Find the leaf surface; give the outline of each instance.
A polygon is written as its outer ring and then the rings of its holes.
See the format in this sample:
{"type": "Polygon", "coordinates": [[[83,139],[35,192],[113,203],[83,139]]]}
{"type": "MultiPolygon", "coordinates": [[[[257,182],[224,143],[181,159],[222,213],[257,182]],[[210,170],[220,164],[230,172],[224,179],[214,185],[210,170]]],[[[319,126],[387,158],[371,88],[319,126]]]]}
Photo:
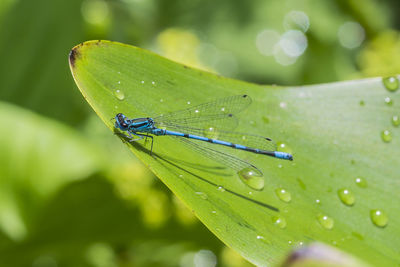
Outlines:
{"type": "Polygon", "coordinates": [[[399,90],[393,92],[386,89],[381,78],[307,86],[282,87],[276,86],[263,86],[225,78],[178,64],[139,48],[108,41],[90,41],[74,47],[70,55],[70,66],[77,85],[88,102],[108,127],[115,133],[113,117],[120,112],[131,118],[152,117],[233,95],[244,94],[250,95],[253,101],[249,108],[238,114],[238,131],[270,137],[277,142],[281,149],[293,153],[294,161],[289,162],[250,153],[231,150],[231,154],[249,161],[262,171],[265,186],[262,191],[253,190],[241,181],[235,171],[207,158],[173,138],[160,136],[154,138],[154,152],[150,156],[150,141],[126,142],[132,152],[146,164],[174,193],[186,203],[206,226],[225,243],[239,252],[246,258],[257,265],[264,266],[280,262],[293,247],[318,241],[333,245],[375,265],[392,265],[400,261],[398,250],[400,233],[398,208],[399,198],[398,189],[399,185],[400,129],[392,125],[391,117],[399,113],[400,95],[399,90]],[[372,222],[371,211],[377,209],[388,216],[388,223],[383,227],[378,227],[372,222]],[[391,142],[382,141],[381,133],[385,130],[391,131],[391,142]],[[351,198],[350,192],[355,202],[349,205],[351,198]],[[343,197],[343,189],[348,190],[343,197]]]}

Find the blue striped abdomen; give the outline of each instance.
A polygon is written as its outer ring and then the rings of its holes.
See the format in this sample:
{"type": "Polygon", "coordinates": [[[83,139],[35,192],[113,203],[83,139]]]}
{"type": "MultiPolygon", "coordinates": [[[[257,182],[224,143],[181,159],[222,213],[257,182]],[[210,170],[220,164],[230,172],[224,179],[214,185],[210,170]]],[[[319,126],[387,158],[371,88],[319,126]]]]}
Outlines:
{"type": "Polygon", "coordinates": [[[259,154],[262,154],[282,159],[291,160],[292,160],[292,155],[289,154],[284,152],[272,151],[262,150],[260,149],[247,147],[239,144],[236,144],[229,142],[221,140],[213,139],[201,136],[194,135],[190,134],[186,134],[178,132],[166,130],[161,130],[163,131],[163,135],[170,135],[188,138],[211,143],[230,147],[236,149],[238,149],[259,154]]]}

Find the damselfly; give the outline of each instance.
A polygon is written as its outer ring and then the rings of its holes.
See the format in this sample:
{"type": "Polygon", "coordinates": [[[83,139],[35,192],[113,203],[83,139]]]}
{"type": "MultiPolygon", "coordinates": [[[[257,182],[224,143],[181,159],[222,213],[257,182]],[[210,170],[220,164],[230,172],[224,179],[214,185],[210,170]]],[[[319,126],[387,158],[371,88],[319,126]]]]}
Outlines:
{"type": "Polygon", "coordinates": [[[286,152],[276,151],[276,145],[271,138],[244,133],[232,132],[231,130],[236,127],[237,121],[234,115],[248,107],[251,102],[251,98],[247,95],[236,95],[200,105],[155,117],[138,118],[130,119],[120,112],[115,117],[115,127],[127,133],[130,140],[135,141],[142,139],[145,137],[151,138],[151,151],[152,153],[154,140],[152,135],[157,136],[174,136],[179,138],[193,149],[208,157],[216,160],[236,170],[241,170],[247,167],[258,168],[243,160],[224,152],[214,149],[216,145],[229,147],[233,149],[241,150],[287,160],[293,160],[292,155],[286,152]]]}

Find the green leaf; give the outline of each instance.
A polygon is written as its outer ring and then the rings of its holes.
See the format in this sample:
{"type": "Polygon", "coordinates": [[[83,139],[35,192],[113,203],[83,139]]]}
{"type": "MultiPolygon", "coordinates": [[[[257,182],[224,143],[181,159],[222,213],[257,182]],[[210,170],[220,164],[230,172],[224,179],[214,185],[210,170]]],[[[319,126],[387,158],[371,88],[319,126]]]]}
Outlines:
{"type": "MultiPolygon", "coordinates": [[[[189,107],[223,97],[247,93],[253,100],[252,106],[238,115],[239,120],[238,131],[267,136],[281,144],[281,149],[293,151],[294,161],[290,162],[244,152],[228,151],[247,160],[261,169],[264,175],[265,188],[261,191],[253,190],[243,183],[234,171],[208,159],[169,137],[155,137],[153,155],[150,155],[150,142],[126,142],[130,149],[180,198],[184,201],[210,230],[223,241],[253,263],[262,266],[280,262],[294,246],[319,241],[334,245],[375,265],[392,265],[400,260],[398,251],[400,229],[398,210],[399,196],[397,188],[399,175],[398,160],[400,156],[400,129],[391,125],[391,117],[397,113],[400,101],[399,91],[388,91],[380,78],[320,85],[291,87],[263,86],[225,78],[178,64],[139,48],[107,41],[89,41],[73,48],[70,55],[70,66],[76,82],[85,98],[108,127],[115,132],[113,118],[119,111],[132,118],[157,115],[189,107]],[[379,228],[371,221],[371,210],[380,209],[388,218],[387,224],[379,228]],[[382,141],[381,133],[385,130],[391,131],[392,140],[387,143],[382,141]],[[385,104],[385,97],[391,97],[392,105],[385,104]]],[[[384,224],[381,214],[375,221],[384,224]]]]}
{"type": "Polygon", "coordinates": [[[98,149],[90,144],[76,132],[72,129],[52,120],[42,117],[32,112],[0,101],[0,119],[3,125],[0,134],[0,178],[0,228],[10,237],[15,240],[19,240],[25,237],[38,215],[40,208],[64,185],[77,180],[84,179],[101,168],[103,161],[98,149]]]}

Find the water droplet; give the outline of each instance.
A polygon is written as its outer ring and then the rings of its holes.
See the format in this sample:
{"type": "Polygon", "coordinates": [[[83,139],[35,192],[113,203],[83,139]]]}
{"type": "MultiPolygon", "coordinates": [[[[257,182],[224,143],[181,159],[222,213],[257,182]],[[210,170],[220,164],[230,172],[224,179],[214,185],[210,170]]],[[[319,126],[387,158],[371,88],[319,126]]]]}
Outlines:
{"type": "Polygon", "coordinates": [[[151,85],[155,85],[155,82],[154,81],[150,82],[153,84],[151,85]]]}
{"type": "Polygon", "coordinates": [[[248,186],[253,189],[258,190],[262,190],[264,187],[264,183],[263,174],[258,170],[254,168],[248,167],[239,171],[238,174],[242,181],[248,186]]]}
{"type": "Polygon", "coordinates": [[[291,196],[290,191],[289,193],[286,189],[282,188],[277,188],[275,191],[276,195],[283,201],[286,202],[290,202],[291,200],[291,196]]]}
{"type": "Polygon", "coordinates": [[[355,180],[355,182],[358,187],[365,188],[367,187],[367,183],[365,179],[360,177],[357,177],[355,180]]]}
{"type": "Polygon", "coordinates": [[[360,100],[359,105],[361,106],[365,106],[365,102],[362,100],[360,100]]]}
{"type": "Polygon", "coordinates": [[[349,189],[343,188],[338,190],[338,195],[341,201],[345,204],[349,206],[353,205],[355,201],[355,197],[353,193],[349,189]]]}
{"type": "Polygon", "coordinates": [[[204,192],[195,192],[195,194],[196,194],[201,197],[201,198],[205,200],[208,199],[207,193],[206,195],[204,192]]]}
{"type": "Polygon", "coordinates": [[[397,78],[398,77],[391,76],[382,79],[384,85],[386,89],[393,92],[397,90],[399,87],[399,82],[397,78]]]}
{"type": "Polygon", "coordinates": [[[287,107],[287,103],[285,102],[280,102],[279,106],[282,108],[286,108],[287,107]]]}
{"type": "Polygon", "coordinates": [[[395,115],[393,116],[391,122],[392,120],[392,125],[396,127],[400,125],[400,120],[399,116],[395,115]]]}
{"type": "Polygon", "coordinates": [[[320,202],[320,199],[316,199],[315,202],[318,204],[320,204],[321,200],[320,202]]]}
{"type": "Polygon", "coordinates": [[[259,240],[264,239],[264,237],[259,235],[258,234],[256,238],[259,240]]]}
{"type": "Polygon", "coordinates": [[[210,213],[214,214],[218,213],[214,210],[210,213]]]}
{"type": "Polygon", "coordinates": [[[292,149],[286,144],[282,142],[278,142],[277,145],[277,151],[284,152],[291,154],[292,154],[292,149]]]}
{"type": "Polygon", "coordinates": [[[163,102],[165,100],[161,99],[160,98],[160,102],[163,102]]]}
{"type": "Polygon", "coordinates": [[[121,81],[116,82],[119,84],[121,84],[121,81]]]}
{"type": "Polygon", "coordinates": [[[277,226],[282,229],[286,228],[287,223],[286,222],[285,218],[281,216],[274,216],[270,219],[272,219],[273,224],[277,226]]]}
{"type": "Polygon", "coordinates": [[[392,138],[391,132],[389,130],[385,130],[381,132],[381,137],[383,141],[387,143],[390,142],[391,142],[392,138]]]}
{"type": "Polygon", "coordinates": [[[218,186],[217,190],[221,192],[225,192],[226,190],[224,187],[220,186],[218,186]]]}
{"type": "Polygon", "coordinates": [[[187,104],[190,105],[191,103],[192,102],[188,101],[187,104]]]}
{"type": "Polygon", "coordinates": [[[317,216],[317,218],[321,226],[325,227],[324,228],[329,230],[333,228],[334,224],[334,220],[331,218],[325,215],[320,214],[320,215],[317,216]]]}
{"type": "Polygon", "coordinates": [[[144,84],[144,81],[142,79],[141,83],[144,84]]]}
{"type": "Polygon", "coordinates": [[[219,134],[215,127],[209,126],[211,127],[205,127],[203,131],[203,135],[208,138],[215,139],[217,139],[219,134]]]}
{"type": "Polygon", "coordinates": [[[268,124],[270,121],[268,117],[263,116],[262,119],[264,123],[268,124]]]}
{"type": "Polygon", "coordinates": [[[195,113],[199,113],[199,110],[195,110],[195,113]]]}
{"type": "Polygon", "coordinates": [[[125,96],[123,92],[120,90],[118,89],[114,91],[114,94],[117,99],[122,101],[123,99],[124,101],[125,96]]]}
{"type": "Polygon", "coordinates": [[[387,105],[392,106],[393,104],[393,102],[391,98],[389,97],[385,97],[385,99],[384,100],[387,105]]]}
{"type": "Polygon", "coordinates": [[[387,214],[383,211],[378,209],[374,209],[370,211],[370,216],[372,221],[376,226],[380,227],[384,227],[386,226],[388,222],[388,218],[387,214]]]}

